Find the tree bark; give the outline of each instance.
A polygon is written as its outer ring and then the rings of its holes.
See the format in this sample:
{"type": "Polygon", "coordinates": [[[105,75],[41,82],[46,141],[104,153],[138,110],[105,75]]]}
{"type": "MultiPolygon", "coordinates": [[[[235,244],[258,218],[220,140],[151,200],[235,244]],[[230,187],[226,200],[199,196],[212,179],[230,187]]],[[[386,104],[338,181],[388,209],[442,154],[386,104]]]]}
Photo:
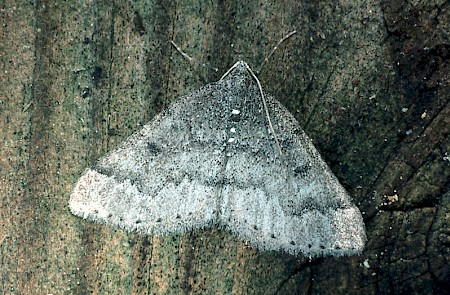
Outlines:
{"type": "Polygon", "coordinates": [[[0,248],[1,252],[0,287],[2,294],[177,294],[181,293],[288,294],[316,293],[321,294],[443,294],[450,291],[450,194],[449,190],[450,72],[450,2],[443,0],[418,2],[390,1],[262,1],[249,3],[222,1],[67,1],[25,2],[4,0],[1,5],[0,50],[1,63],[0,82],[0,248]],[[209,82],[217,81],[236,60],[244,60],[255,70],[280,38],[294,29],[298,32],[280,46],[259,74],[263,88],[284,104],[299,121],[335,174],[363,213],[368,237],[366,250],[359,256],[336,258],[311,258],[251,249],[230,233],[212,228],[183,235],[160,237],[129,233],[85,221],[70,214],[67,204],[71,190],[84,169],[142,126],[171,102],[209,82]],[[191,64],[170,44],[171,39],[196,61],[191,64]]]}

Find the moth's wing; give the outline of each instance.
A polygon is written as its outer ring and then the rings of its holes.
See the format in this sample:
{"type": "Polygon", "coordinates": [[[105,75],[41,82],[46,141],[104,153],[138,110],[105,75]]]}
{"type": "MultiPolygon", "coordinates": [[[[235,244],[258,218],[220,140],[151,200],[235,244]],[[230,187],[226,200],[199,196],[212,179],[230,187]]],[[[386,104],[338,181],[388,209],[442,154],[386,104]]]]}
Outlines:
{"type": "Polygon", "coordinates": [[[217,88],[216,84],[210,84],[181,99],[157,116],[140,131],[131,136],[84,173],[78,181],[70,197],[70,208],[73,213],[81,217],[126,229],[149,233],[162,234],[170,232],[180,232],[205,226],[214,221],[218,205],[219,183],[221,183],[224,162],[223,151],[224,133],[223,126],[210,118],[217,118],[223,114],[221,101],[214,98],[217,88]]]}
{"type": "Polygon", "coordinates": [[[281,156],[274,141],[270,134],[266,115],[256,88],[249,87],[241,90],[244,104],[238,107],[242,110],[240,119],[235,125],[235,135],[233,143],[227,146],[228,157],[226,164],[220,214],[220,221],[230,229],[259,248],[270,250],[283,250],[290,253],[300,253],[311,256],[333,255],[337,256],[354,254],[362,251],[366,238],[363,220],[360,212],[321,157],[294,117],[275,99],[266,96],[270,116],[276,136],[282,148],[281,156]]]}

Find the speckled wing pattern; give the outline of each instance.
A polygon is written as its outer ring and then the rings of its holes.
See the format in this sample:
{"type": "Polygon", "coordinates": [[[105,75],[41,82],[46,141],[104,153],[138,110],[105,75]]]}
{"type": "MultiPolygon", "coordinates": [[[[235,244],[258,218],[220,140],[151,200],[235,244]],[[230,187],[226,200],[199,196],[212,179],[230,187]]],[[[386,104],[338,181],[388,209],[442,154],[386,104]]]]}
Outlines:
{"type": "Polygon", "coordinates": [[[78,181],[71,195],[69,204],[72,213],[83,218],[122,228],[131,231],[161,235],[185,232],[209,226],[224,227],[262,250],[282,250],[292,254],[302,254],[308,256],[337,256],[359,254],[363,249],[366,239],[363,220],[360,212],[321,157],[295,119],[278,101],[269,96],[265,97],[268,113],[264,109],[259,89],[245,62],[238,62],[224,79],[207,85],[172,104],[141,130],[134,134],[85,172],[78,181]],[[274,134],[268,127],[268,114],[272,123],[274,134]],[[278,140],[281,152],[275,142],[274,135],[278,140]]]}

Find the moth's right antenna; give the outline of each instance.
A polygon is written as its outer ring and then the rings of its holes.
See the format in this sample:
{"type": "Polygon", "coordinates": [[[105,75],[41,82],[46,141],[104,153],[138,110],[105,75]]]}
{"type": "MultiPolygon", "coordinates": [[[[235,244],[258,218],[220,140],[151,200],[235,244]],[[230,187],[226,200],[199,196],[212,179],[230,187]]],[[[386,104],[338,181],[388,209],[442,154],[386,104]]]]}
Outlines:
{"type": "Polygon", "coordinates": [[[296,34],[297,31],[295,30],[286,35],[282,38],[280,39],[276,45],[266,57],[263,61],[260,66],[256,72],[258,74],[259,74],[261,70],[264,65],[278,48],[282,43],[293,35],[296,34]]]}

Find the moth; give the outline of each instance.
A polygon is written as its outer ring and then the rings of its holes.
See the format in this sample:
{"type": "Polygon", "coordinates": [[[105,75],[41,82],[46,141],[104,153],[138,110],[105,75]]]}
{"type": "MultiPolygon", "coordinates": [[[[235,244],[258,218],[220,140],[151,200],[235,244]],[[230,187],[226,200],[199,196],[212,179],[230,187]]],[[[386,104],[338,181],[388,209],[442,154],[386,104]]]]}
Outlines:
{"type": "Polygon", "coordinates": [[[256,76],[245,62],[239,60],[219,81],[208,84],[176,101],[154,118],[138,132],[132,135],[108,154],[100,159],[80,177],[70,197],[69,206],[72,213],[83,218],[131,231],[157,235],[180,234],[210,226],[215,226],[230,231],[257,248],[263,250],[277,250],[308,256],[338,256],[358,254],[363,250],[366,239],[364,223],[361,213],[320,155],[293,115],[277,100],[263,92],[261,85],[256,76]]]}

